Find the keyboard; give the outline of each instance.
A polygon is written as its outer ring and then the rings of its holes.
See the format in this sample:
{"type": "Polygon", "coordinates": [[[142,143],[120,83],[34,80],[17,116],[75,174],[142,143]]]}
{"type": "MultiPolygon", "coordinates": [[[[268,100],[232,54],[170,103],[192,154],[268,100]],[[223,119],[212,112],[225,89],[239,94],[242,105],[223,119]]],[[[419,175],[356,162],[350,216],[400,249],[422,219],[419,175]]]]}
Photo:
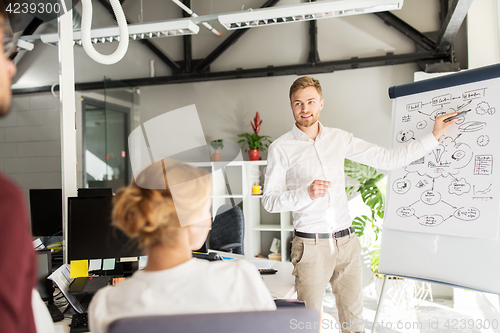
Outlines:
{"type": "Polygon", "coordinates": [[[277,272],[277,270],[275,269],[269,268],[267,269],[259,269],[259,271],[261,275],[265,275],[276,274],[277,272]]]}
{"type": "Polygon", "coordinates": [[[72,316],[72,320],[70,326],[70,333],[85,332],[89,332],[88,323],[88,317],[87,313],[77,313],[72,316]]]}

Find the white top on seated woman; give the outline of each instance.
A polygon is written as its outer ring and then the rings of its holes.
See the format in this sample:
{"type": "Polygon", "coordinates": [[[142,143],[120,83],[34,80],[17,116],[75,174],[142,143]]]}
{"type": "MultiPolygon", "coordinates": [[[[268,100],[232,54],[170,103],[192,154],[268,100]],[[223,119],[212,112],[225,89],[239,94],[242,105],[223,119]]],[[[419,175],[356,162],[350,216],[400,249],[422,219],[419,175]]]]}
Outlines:
{"type": "Polygon", "coordinates": [[[159,161],[146,168],[130,185],[119,190],[113,201],[112,223],[131,237],[137,237],[140,246],[144,248],[148,258],[147,264],[144,270],[135,272],[132,277],[115,286],[108,286],[98,291],[94,296],[89,307],[89,325],[92,332],[97,333],[106,332],[109,324],[119,318],[152,315],[267,310],[276,309],[273,299],[254,265],[242,260],[219,261],[215,262],[192,258],[192,251],[200,248],[204,243],[211,226],[210,200],[211,186],[211,176],[200,169],[173,161],[159,161]]]}

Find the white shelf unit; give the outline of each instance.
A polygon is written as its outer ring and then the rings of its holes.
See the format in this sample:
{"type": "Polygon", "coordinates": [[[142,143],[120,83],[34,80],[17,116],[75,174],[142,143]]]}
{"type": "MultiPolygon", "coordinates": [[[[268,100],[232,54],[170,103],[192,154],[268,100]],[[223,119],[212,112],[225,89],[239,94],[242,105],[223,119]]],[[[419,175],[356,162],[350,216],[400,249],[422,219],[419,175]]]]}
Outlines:
{"type": "Polygon", "coordinates": [[[191,163],[192,165],[203,168],[212,173],[213,177],[212,210],[215,217],[218,208],[225,203],[233,203],[242,207],[245,222],[244,243],[244,252],[247,257],[254,257],[260,253],[269,255],[273,237],[281,240],[281,258],[282,262],[290,261],[290,255],[293,226],[290,212],[269,214],[263,207],[261,201],[263,195],[251,195],[252,187],[257,180],[263,186],[267,161],[234,161],[232,162],[191,163]]]}
{"type": "Polygon", "coordinates": [[[243,209],[245,220],[245,255],[253,257],[260,253],[267,255],[270,253],[270,249],[273,239],[276,238],[281,241],[280,250],[282,262],[290,261],[290,253],[293,227],[290,212],[280,213],[268,213],[261,204],[262,195],[252,195],[251,192],[252,187],[257,180],[263,188],[264,182],[264,178],[267,165],[267,161],[248,161],[244,162],[245,178],[244,182],[248,188],[248,195],[244,196],[243,209]]]}

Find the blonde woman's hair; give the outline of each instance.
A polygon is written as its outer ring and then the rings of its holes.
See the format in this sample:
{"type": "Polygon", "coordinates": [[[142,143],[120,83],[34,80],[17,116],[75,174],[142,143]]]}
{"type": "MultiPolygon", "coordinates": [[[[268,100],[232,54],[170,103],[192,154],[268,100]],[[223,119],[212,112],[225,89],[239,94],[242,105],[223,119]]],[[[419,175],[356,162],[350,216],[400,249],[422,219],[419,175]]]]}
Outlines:
{"type": "Polygon", "coordinates": [[[290,88],[289,94],[290,102],[292,98],[292,96],[296,91],[312,86],[316,89],[322,100],[322,90],[321,86],[320,81],[309,76],[303,76],[295,80],[290,88]]]}
{"type": "Polygon", "coordinates": [[[181,226],[177,210],[187,211],[193,216],[200,213],[207,203],[211,190],[211,181],[206,172],[201,169],[170,160],[156,161],[145,169],[126,187],[121,188],[113,199],[112,224],[120,229],[130,237],[137,237],[140,248],[146,248],[158,245],[171,245],[176,242],[181,226]],[[170,187],[181,184],[182,191],[175,191],[175,206],[170,187]]]}

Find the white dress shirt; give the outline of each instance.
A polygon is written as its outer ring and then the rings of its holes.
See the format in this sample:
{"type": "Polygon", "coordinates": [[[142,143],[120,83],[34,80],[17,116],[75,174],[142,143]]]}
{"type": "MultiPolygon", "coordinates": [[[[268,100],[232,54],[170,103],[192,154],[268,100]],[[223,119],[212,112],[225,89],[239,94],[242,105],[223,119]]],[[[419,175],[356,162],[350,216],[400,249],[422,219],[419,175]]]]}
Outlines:
{"type": "Polygon", "coordinates": [[[432,133],[427,134],[418,140],[413,140],[395,149],[387,149],[354,137],[352,134],[341,129],[324,127],[319,123],[319,133],[315,140],[311,139],[294,124],[293,129],[274,141],[269,147],[267,171],[265,177],[264,192],[262,203],[266,210],[273,213],[292,211],[294,228],[299,231],[313,233],[330,233],[347,228],[351,225],[352,220],[349,214],[347,196],[345,192],[344,163],[345,158],[380,169],[395,169],[408,164],[418,159],[437,146],[438,142],[432,133]],[[315,179],[332,181],[326,196],[312,200],[309,196],[307,188],[315,179]]]}
{"type": "Polygon", "coordinates": [[[276,306],[270,293],[254,265],[244,260],[235,260],[211,262],[194,258],[172,268],[160,271],[137,271],[129,278],[115,286],[108,286],[99,290],[93,297],[88,310],[90,331],[94,333],[106,333],[108,327],[113,321],[121,318],[130,317],[195,313],[205,313],[270,310],[275,310],[276,306]]]}

